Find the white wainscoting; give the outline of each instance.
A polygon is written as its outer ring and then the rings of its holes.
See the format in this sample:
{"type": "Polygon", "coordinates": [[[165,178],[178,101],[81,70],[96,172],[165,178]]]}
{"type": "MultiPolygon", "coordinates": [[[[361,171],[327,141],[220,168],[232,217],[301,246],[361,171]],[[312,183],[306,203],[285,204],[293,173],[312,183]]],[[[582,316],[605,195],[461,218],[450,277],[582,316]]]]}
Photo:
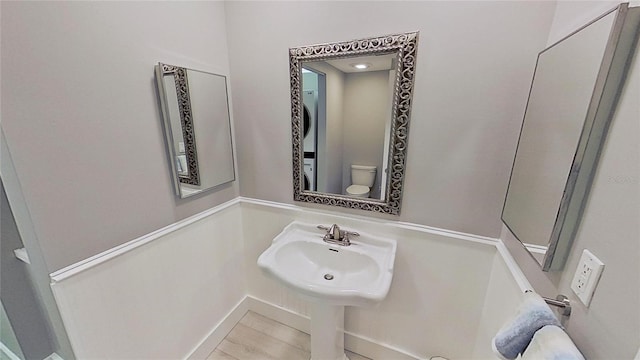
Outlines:
{"type": "MultiPolygon", "coordinates": [[[[245,264],[248,294],[252,297],[299,315],[308,316],[307,304],[288,289],[265,277],[256,265],[257,258],[270,244],[273,238],[292,220],[328,225],[336,223],[347,228],[358,229],[395,238],[398,243],[393,282],[388,297],[375,308],[346,307],[345,314],[346,343],[348,348],[365,356],[382,359],[390,357],[380,352],[384,349],[417,358],[425,358],[438,355],[450,358],[483,358],[492,357],[490,339],[515,309],[523,291],[530,286],[499,240],[411,224],[341,214],[243,198],[241,203],[245,238],[245,264]],[[359,342],[355,338],[369,339],[380,347],[365,346],[369,341],[359,342]],[[358,348],[348,347],[363,344],[358,348]]],[[[293,321],[290,325],[304,331],[299,322],[293,321]]]]}
{"type": "Polygon", "coordinates": [[[337,223],[348,229],[361,229],[397,239],[398,246],[393,283],[387,299],[374,308],[347,308],[345,312],[346,345],[348,349],[373,358],[412,359],[439,355],[451,358],[491,358],[490,339],[504,321],[511,315],[528,283],[499,240],[417,225],[350,215],[244,198],[238,198],[52,274],[52,287],[77,358],[185,358],[204,359],[249,309],[303,331],[309,330],[307,304],[292,292],[263,275],[256,265],[257,258],[284,226],[294,220],[326,224],[337,223]]]}
{"type": "Polygon", "coordinates": [[[243,262],[243,240],[240,208],[234,200],[97,256],[52,274],[52,288],[77,359],[182,359],[197,351],[216,337],[213,332],[244,298],[246,290],[243,262]]]}
{"type": "Polygon", "coordinates": [[[483,304],[483,308],[479,326],[476,335],[476,341],[472,357],[474,359],[488,359],[495,358],[490,345],[493,338],[503,324],[515,311],[517,305],[521,302],[524,297],[524,290],[531,289],[530,285],[522,273],[517,267],[515,262],[502,243],[497,245],[499,256],[495,257],[492,265],[490,279],[483,304]]]}

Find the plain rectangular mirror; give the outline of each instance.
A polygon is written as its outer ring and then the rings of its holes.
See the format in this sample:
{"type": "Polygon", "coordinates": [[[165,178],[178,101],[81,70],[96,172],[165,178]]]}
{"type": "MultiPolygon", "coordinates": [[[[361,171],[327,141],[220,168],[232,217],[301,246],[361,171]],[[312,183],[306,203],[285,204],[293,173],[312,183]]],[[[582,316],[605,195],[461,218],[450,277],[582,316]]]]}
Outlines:
{"type": "Polygon", "coordinates": [[[235,179],[226,77],[221,75],[160,63],[155,68],[156,81],[165,130],[167,146],[176,194],[182,198],[194,195],[231,181],[235,179]]]}
{"type": "Polygon", "coordinates": [[[313,45],[293,48],[289,50],[290,65],[293,159],[294,200],[394,214],[400,213],[412,95],[414,82],[418,32],[414,32],[344,42],[313,45]]]}
{"type": "Polygon", "coordinates": [[[503,222],[539,263],[544,271],[561,269],[564,265],[579,223],[597,161],[623,82],[630,57],[637,38],[638,22],[638,9],[630,10],[624,3],[539,53],[502,215],[503,222]]]}

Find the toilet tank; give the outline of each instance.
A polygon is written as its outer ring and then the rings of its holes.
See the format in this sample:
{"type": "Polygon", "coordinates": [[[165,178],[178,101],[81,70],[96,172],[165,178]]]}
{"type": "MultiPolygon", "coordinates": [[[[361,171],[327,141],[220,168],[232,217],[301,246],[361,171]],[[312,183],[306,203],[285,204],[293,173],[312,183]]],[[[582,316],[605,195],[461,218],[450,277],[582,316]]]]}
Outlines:
{"type": "Polygon", "coordinates": [[[376,166],[356,165],[351,165],[351,169],[352,185],[363,185],[371,188],[374,184],[376,173],[376,166]]]}

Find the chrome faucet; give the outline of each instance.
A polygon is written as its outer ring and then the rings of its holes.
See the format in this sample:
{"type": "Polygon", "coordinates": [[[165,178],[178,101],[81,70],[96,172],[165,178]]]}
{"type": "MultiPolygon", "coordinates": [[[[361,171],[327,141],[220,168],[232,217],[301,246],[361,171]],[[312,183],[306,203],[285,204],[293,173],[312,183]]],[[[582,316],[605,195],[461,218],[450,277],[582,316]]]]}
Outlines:
{"type": "Polygon", "coordinates": [[[351,245],[350,236],[359,236],[359,233],[349,231],[341,230],[337,224],[333,224],[330,228],[322,225],[318,225],[317,228],[327,231],[323,238],[325,242],[339,245],[343,246],[347,246],[351,245]]]}
{"type": "Polygon", "coordinates": [[[333,224],[330,228],[327,233],[330,234],[332,239],[341,240],[344,238],[344,231],[340,230],[339,226],[337,224],[333,224]]]}

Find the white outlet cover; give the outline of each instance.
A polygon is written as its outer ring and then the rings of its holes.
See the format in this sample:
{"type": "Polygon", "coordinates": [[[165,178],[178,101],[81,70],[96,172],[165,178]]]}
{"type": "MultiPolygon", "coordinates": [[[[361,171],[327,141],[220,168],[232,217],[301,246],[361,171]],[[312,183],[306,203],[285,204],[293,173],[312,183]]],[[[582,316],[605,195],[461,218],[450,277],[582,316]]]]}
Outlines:
{"type": "Polygon", "coordinates": [[[604,263],[589,251],[586,248],[583,252],[579,262],[573,279],[571,283],[571,288],[581,301],[584,304],[588,307],[590,303],[604,268],[604,263]],[[585,285],[580,286],[581,282],[585,285]]]}

